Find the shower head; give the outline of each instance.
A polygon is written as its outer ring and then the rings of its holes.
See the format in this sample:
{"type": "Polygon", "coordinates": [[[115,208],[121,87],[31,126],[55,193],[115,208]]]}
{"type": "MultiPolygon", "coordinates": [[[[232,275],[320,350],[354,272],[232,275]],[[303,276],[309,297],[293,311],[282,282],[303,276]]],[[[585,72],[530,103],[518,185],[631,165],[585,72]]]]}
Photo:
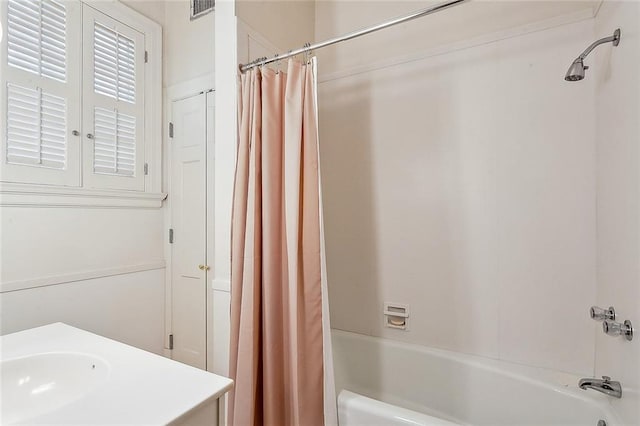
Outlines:
{"type": "Polygon", "coordinates": [[[585,72],[589,67],[584,65],[582,58],[577,58],[571,65],[568,70],[565,76],[565,81],[579,81],[585,78],[585,72]]]}
{"type": "Polygon", "coordinates": [[[615,46],[618,46],[621,36],[620,29],[616,29],[612,36],[603,38],[593,43],[578,57],[571,64],[565,76],[565,81],[579,81],[585,78],[585,72],[589,67],[584,65],[584,59],[590,54],[593,49],[599,45],[610,42],[615,46]]]}

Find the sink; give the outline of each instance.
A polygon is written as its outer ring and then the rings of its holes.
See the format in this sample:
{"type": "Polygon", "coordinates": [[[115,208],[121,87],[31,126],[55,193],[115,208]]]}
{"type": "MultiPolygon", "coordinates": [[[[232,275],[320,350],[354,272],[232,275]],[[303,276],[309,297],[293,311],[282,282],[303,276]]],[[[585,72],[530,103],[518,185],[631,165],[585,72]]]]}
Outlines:
{"type": "Polygon", "coordinates": [[[218,409],[224,405],[223,395],[233,387],[232,380],[166,358],[62,323],[55,323],[0,336],[0,424],[81,425],[144,425],[189,424],[218,424],[218,409]]]}
{"type": "Polygon", "coordinates": [[[48,413],[77,400],[83,397],[92,389],[107,379],[109,372],[109,365],[98,357],[88,354],[72,352],[52,352],[31,355],[23,357],[5,360],[0,363],[1,409],[1,423],[5,424],[24,421],[48,413]]]}

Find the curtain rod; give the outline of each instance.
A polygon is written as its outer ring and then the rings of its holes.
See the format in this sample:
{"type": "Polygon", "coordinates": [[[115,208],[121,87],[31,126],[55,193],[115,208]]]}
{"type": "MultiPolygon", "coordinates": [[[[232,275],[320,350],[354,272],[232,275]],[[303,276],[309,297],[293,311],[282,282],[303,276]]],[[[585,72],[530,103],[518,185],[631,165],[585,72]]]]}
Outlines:
{"type": "Polygon", "coordinates": [[[389,21],[378,24],[374,26],[355,31],[344,35],[313,44],[307,44],[303,47],[296,50],[292,50],[284,54],[276,55],[270,58],[265,57],[259,58],[247,64],[240,65],[240,71],[243,73],[252,68],[275,62],[284,59],[295,56],[299,54],[322,48],[341,42],[349,40],[381,30],[393,26],[432,14],[449,8],[466,2],[471,0],[453,0],[441,4],[414,12],[408,15],[396,18],[389,21]]]}

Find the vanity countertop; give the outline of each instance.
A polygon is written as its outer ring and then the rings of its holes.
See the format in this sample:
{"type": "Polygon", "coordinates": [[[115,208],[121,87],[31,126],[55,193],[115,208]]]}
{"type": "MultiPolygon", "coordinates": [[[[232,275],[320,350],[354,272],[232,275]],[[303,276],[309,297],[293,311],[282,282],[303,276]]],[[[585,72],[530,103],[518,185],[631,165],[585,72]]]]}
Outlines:
{"type": "Polygon", "coordinates": [[[0,355],[3,365],[21,363],[15,374],[20,386],[31,378],[41,380],[44,384],[28,390],[25,401],[17,401],[25,407],[25,418],[21,413],[19,422],[57,424],[168,424],[196,408],[219,398],[231,389],[233,383],[231,379],[201,370],[169,359],[62,323],[56,323],[11,334],[0,336],[0,355]],[[101,378],[94,383],[84,384],[83,391],[71,390],[72,398],[68,397],[71,388],[82,381],[82,376],[91,375],[101,378]],[[32,403],[32,399],[39,398],[51,407],[38,411],[27,407],[36,407],[39,403],[32,403]],[[65,393],[66,400],[56,406],[51,405],[60,392],[65,393]],[[34,361],[34,373],[30,372],[30,358],[34,356],[47,362],[34,361]],[[66,380],[68,367],[70,380],[66,380]],[[84,368],[92,369],[89,374],[84,368]]]}

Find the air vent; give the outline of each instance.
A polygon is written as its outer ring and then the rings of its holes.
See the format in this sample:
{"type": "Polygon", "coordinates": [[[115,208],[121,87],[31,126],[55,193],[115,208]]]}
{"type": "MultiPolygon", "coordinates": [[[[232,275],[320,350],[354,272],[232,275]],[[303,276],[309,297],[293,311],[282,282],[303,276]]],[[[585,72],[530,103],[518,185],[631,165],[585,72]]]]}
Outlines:
{"type": "Polygon", "coordinates": [[[196,19],[214,10],[215,4],[215,0],[191,0],[191,20],[196,19]]]}

